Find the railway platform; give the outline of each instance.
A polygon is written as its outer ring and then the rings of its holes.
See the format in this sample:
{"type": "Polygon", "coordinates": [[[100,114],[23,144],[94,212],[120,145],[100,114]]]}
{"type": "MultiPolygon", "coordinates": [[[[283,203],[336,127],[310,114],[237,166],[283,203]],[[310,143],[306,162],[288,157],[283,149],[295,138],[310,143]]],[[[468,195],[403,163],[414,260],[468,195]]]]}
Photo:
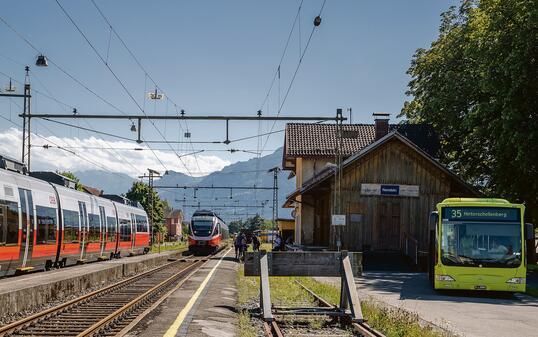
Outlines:
{"type": "Polygon", "coordinates": [[[237,263],[231,256],[230,252],[227,248],[223,253],[211,258],[205,265],[194,274],[179,288],[170,295],[158,306],[135,326],[126,336],[163,337],[185,336],[194,337],[231,337],[236,336],[236,326],[237,316],[235,309],[237,299],[237,263]]]}
{"type": "Polygon", "coordinates": [[[182,257],[182,251],[169,251],[168,252],[158,253],[129,257],[89,264],[72,266],[65,268],[0,279],[0,317],[25,311],[30,311],[34,308],[80,294],[90,289],[106,285],[119,280],[124,277],[131,276],[142,271],[155,267],[164,263],[169,259],[176,259],[182,257]]]}

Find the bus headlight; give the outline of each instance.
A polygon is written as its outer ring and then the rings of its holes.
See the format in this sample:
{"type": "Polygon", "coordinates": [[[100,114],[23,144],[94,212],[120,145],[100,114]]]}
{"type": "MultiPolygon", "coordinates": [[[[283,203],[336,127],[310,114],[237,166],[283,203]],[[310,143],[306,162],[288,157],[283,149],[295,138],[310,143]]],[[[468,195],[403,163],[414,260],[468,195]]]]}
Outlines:
{"type": "Polygon", "coordinates": [[[511,278],[506,281],[506,283],[515,284],[525,284],[526,282],[526,278],[518,277],[514,277],[516,278],[511,278]]]}
{"type": "Polygon", "coordinates": [[[436,275],[437,282],[438,281],[443,281],[454,282],[455,280],[454,278],[449,275],[436,275]]]}

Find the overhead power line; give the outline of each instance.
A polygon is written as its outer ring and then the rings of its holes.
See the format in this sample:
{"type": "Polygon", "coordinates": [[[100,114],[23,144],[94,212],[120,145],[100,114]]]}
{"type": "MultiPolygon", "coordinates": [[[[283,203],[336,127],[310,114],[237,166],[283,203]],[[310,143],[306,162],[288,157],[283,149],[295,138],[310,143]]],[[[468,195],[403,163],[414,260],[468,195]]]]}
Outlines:
{"type": "MultiPolygon", "coordinates": [[[[111,107],[115,110],[123,114],[127,114],[115,105],[100,95],[85,84],[75,76],[70,73],[53,60],[48,54],[47,56],[48,62],[54,66],[64,74],[76,83],[89,92],[104,103],[111,107]]],[[[23,35],[19,32],[2,17],[0,15],[0,20],[13,32],[21,39],[31,48],[38,53],[42,54],[44,53],[40,50],[23,35]]],[[[154,151],[151,152],[157,160],[163,167],[166,171],[167,168],[158,156],[157,157],[154,151]]]]}
{"type": "MultiPolygon", "coordinates": [[[[59,0],[55,0],[55,1],[65,15],[84,39],[91,48],[98,58],[105,66],[113,76],[123,89],[128,96],[142,113],[147,117],[145,110],[140,105],[133,95],[119,77],[113,70],[108,63],[97,50],[85,34],[74,20],[61,4],[59,0]]],[[[158,133],[174,152],[181,163],[187,171],[190,176],[194,176],[190,170],[183,160],[179,155],[167,141],[161,130],[160,130],[151,119],[150,122],[158,133]]],[[[168,170],[164,164],[156,154],[152,151],[163,167],[168,170]]]]}
{"type": "MultiPolygon", "coordinates": [[[[313,35],[316,29],[319,25],[319,22],[318,25],[315,24],[314,23],[309,36],[300,57],[293,75],[287,89],[283,99],[278,109],[277,113],[277,117],[281,114],[282,109],[285,104],[294,82],[301,65],[303,59],[310,44],[313,35]]],[[[324,0],[321,7],[317,18],[320,18],[326,3],[326,0],[324,0]]],[[[271,135],[268,135],[261,150],[263,150],[266,146],[271,135]]],[[[270,129],[270,133],[274,128],[276,123],[275,119],[270,129]]]]}

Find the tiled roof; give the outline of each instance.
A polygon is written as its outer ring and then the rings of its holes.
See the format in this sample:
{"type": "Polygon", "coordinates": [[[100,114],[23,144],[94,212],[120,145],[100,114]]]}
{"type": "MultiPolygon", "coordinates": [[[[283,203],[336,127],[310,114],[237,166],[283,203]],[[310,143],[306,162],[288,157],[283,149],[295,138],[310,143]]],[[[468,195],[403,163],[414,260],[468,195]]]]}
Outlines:
{"type": "MultiPolygon", "coordinates": [[[[337,142],[336,124],[318,124],[290,123],[286,125],[285,135],[286,147],[286,156],[334,156],[337,142]]],[[[375,139],[375,132],[374,125],[364,124],[344,124],[342,127],[343,138],[342,139],[342,155],[347,156],[355,153],[369,144],[375,139]]]]}
{"type": "MultiPolygon", "coordinates": [[[[336,140],[337,129],[335,124],[320,124],[290,123],[286,125],[285,136],[285,157],[306,157],[310,156],[317,157],[322,157],[335,156],[336,140]]],[[[374,124],[344,124],[342,127],[343,138],[342,139],[342,156],[347,157],[353,155],[375,141],[375,128],[374,124]]],[[[418,124],[394,124],[389,126],[391,131],[396,130],[414,143],[430,155],[436,158],[439,147],[438,139],[430,126],[418,124]]]]}

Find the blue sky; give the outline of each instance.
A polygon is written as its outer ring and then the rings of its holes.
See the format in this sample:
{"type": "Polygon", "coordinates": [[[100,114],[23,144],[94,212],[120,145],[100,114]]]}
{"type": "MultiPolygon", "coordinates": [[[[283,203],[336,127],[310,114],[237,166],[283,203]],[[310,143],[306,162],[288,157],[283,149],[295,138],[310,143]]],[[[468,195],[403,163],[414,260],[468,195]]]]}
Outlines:
{"type": "MultiPolygon", "coordinates": [[[[264,99],[282,52],[300,1],[109,1],[95,1],[149,73],[175,103],[192,115],[255,115],[264,99]]],[[[428,47],[437,34],[441,13],[457,1],[386,1],[328,0],[322,14],[322,25],[316,29],[281,115],[333,116],[337,107],[353,108],[353,122],[370,123],[374,111],[390,112],[394,119],[402,107],[409,77],[405,74],[415,49],[428,47]]],[[[45,54],[90,88],[127,113],[137,114],[141,112],[75,29],[53,0],[40,1],[15,1],[3,6],[0,15],[45,54]]],[[[0,72],[23,81],[23,65],[30,64],[33,88],[52,96],[83,113],[118,113],[53,67],[39,68],[33,66],[37,53],[0,22],[0,72]]],[[[155,89],[114,35],[109,43],[109,28],[90,1],[64,1],[60,2],[98,50],[109,63],[147,114],[176,114],[171,101],[144,101],[145,93],[155,89]]],[[[254,154],[222,152],[227,149],[257,150],[260,146],[254,139],[225,145],[173,145],[179,154],[204,148],[206,152],[193,156],[182,158],[192,174],[201,175],[233,162],[250,158],[254,154]]],[[[295,28],[281,69],[280,94],[282,100],[312,27],[312,21],[320,9],[323,0],[303,0],[299,24],[295,28]]],[[[140,172],[149,166],[164,169],[149,151],[138,151],[104,152],[98,149],[77,149],[71,150],[120,171],[123,159],[132,160],[140,172]]],[[[39,121],[32,126],[34,131],[46,137],[52,136],[60,144],[73,147],[103,147],[103,141],[86,132],[39,121]]],[[[59,150],[35,148],[36,165],[47,166],[53,158],[72,169],[90,168],[90,164],[59,150]]],[[[220,122],[188,122],[193,141],[225,140],[224,124],[220,122]]],[[[19,156],[16,142],[17,136],[12,124],[0,118],[1,151],[19,156]]],[[[257,135],[270,129],[272,123],[236,123],[231,124],[231,139],[257,135]]],[[[35,93],[32,102],[33,113],[67,113],[71,109],[35,93]]],[[[92,128],[132,138],[129,121],[107,122],[90,121],[92,128]]],[[[187,171],[165,144],[153,144],[168,170],[187,171]]],[[[0,115],[21,123],[16,115],[21,109],[6,98],[0,98],[0,115]]],[[[168,140],[183,140],[177,122],[156,123],[168,140]]],[[[276,115],[278,102],[278,80],[263,110],[265,115],[276,115]]],[[[283,133],[277,133],[268,140],[264,150],[273,150],[283,145],[283,133]]],[[[145,139],[162,140],[151,124],[145,124],[142,131],[145,139]]],[[[133,147],[137,145],[102,136],[114,147],[133,147]]],[[[0,73],[0,83],[3,87],[9,80],[0,73]]],[[[88,127],[85,122],[66,121],[88,127]]],[[[276,123],[275,130],[282,129],[284,124],[276,123]]],[[[47,142],[37,138],[36,145],[47,142]]],[[[135,176],[135,167],[128,172],[135,176]]]]}

